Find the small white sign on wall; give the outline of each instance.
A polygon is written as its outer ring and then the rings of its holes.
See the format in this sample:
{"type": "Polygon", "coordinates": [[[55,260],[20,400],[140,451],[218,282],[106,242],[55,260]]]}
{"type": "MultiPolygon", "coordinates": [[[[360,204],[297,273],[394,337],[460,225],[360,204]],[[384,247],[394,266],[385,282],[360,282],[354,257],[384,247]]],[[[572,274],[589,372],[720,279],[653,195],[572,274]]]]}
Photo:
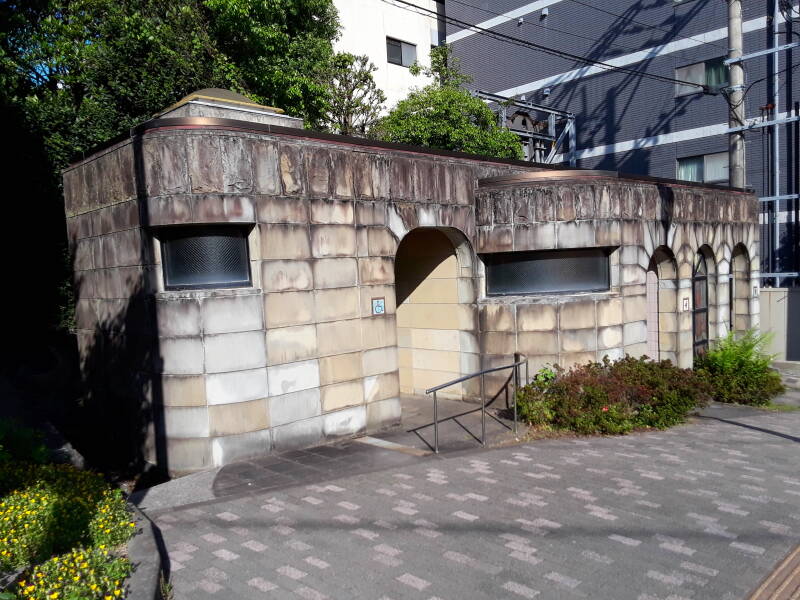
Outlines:
{"type": "Polygon", "coordinates": [[[385,298],[372,298],[372,315],[380,315],[385,314],[385,298]]]}
{"type": "Polygon", "coordinates": [[[688,311],[689,309],[689,299],[688,297],[684,297],[683,300],[683,311],[688,311]]]}

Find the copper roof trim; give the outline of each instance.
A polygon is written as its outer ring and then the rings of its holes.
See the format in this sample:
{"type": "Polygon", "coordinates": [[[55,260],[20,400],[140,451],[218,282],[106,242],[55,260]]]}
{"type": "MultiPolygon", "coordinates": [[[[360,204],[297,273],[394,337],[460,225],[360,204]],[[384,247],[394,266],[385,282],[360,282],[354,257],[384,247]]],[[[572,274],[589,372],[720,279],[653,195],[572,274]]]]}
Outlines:
{"type": "Polygon", "coordinates": [[[570,180],[602,177],[619,179],[621,175],[616,171],[598,170],[582,170],[575,169],[571,170],[562,170],[546,171],[523,173],[485,178],[478,180],[479,187],[521,184],[532,182],[534,183],[557,180],[570,180]]]}

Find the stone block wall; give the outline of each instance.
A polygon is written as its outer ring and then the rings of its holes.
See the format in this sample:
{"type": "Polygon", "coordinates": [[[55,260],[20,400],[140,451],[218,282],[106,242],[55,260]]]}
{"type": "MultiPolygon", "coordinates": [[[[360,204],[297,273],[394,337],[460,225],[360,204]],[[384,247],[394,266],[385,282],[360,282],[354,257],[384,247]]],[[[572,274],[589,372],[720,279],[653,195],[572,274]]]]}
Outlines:
{"type": "MultiPolygon", "coordinates": [[[[758,282],[758,252],[757,205],[750,194],[663,183],[658,184],[595,176],[582,183],[578,173],[574,182],[548,181],[545,175],[539,175],[530,184],[514,179],[491,178],[483,182],[476,196],[477,253],[596,247],[611,248],[609,292],[490,298],[479,299],[483,364],[504,364],[515,351],[528,355],[532,368],[551,362],[565,366],[586,361],[648,354],[647,305],[647,273],[656,254],[661,253],[676,262],[678,272],[660,269],[658,302],[659,356],[689,368],[693,363],[691,278],[698,253],[706,252],[713,270],[709,274],[709,335],[712,340],[726,335],[730,321],[728,284],[732,251],[737,247],[746,257],[747,282],[758,282]]],[[[748,321],[757,321],[757,298],[749,287],[748,321]]]]}
{"type": "MultiPolygon", "coordinates": [[[[658,248],[674,257],[678,276],[659,279],[660,355],[691,365],[691,314],[679,310],[691,289],[691,266],[700,247],[706,244],[714,256],[716,296],[711,331],[719,337],[729,322],[727,285],[733,248],[749,257],[750,281],[757,281],[755,203],[748,194],[575,174],[575,181],[521,180],[542,170],[531,166],[353,143],[347,138],[316,137],[301,130],[274,132],[264,129],[169,126],[168,119],[160,126],[82,162],[64,172],[66,203],[78,285],[78,324],[87,378],[108,383],[105,366],[127,373],[114,387],[114,394],[141,408],[138,443],[146,447],[147,457],[174,472],[185,472],[379,429],[399,421],[401,391],[413,393],[480,368],[509,363],[515,351],[529,356],[532,370],[545,363],[569,364],[648,351],[646,273],[658,248]],[[496,252],[585,247],[610,248],[611,288],[603,293],[487,297],[482,255],[496,252]],[[164,289],[160,239],[171,229],[189,224],[236,224],[247,230],[252,286],[239,288],[172,291],[164,289]],[[399,296],[404,281],[395,281],[395,260],[403,256],[402,245],[436,234],[453,246],[446,259],[399,296]],[[373,315],[372,299],[384,299],[384,312],[373,315]]],[[[450,390],[455,397],[475,399],[478,381],[450,390]]],[[[747,316],[754,322],[758,299],[736,297],[749,304],[747,316]]],[[[498,391],[505,375],[488,378],[488,394],[498,391]]]]}

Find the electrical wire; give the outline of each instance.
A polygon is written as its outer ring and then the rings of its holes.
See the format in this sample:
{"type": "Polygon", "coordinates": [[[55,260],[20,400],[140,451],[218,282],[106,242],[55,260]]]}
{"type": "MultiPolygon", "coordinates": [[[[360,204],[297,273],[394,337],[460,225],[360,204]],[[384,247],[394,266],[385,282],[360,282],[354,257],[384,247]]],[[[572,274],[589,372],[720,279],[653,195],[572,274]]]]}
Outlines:
{"type": "MultiPolygon", "coordinates": [[[[540,28],[548,31],[560,33],[597,43],[597,38],[586,36],[576,33],[556,28],[549,25],[542,25],[538,23],[523,20],[521,25],[528,25],[540,28]]],[[[461,0],[448,0],[448,2],[452,2],[496,16],[503,17],[507,17],[507,13],[500,13],[481,7],[470,4],[461,0]]],[[[641,48],[636,48],[619,44],[615,44],[612,48],[631,51],[633,52],[641,50],[641,48]]]]}
{"type": "MultiPolygon", "coordinates": [[[[652,29],[675,35],[674,32],[669,29],[655,25],[644,23],[631,18],[599,7],[593,4],[587,3],[580,0],[569,0],[575,3],[615,17],[644,27],[650,29],[652,29]]],[[[693,40],[706,45],[710,45],[722,48],[727,52],[728,50],[727,46],[712,42],[707,42],[700,39],[689,36],[683,36],[687,39],[693,40]]]]}
{"type": "Polygon", "coordinates": [[[711,93],[709,86],[659,75],[635,69],[612,65],[605,62],[558,50],[539,44],[497,32],[451,17],[439,14],[435,11],[412,3],[405,0],[382,0],[383,2],[409,11],[432,16],[439,20],[504,42],[538,51],[549,55],[599,67],[606,71],[614,71],[657,81],[694,87],[701,89],[705,93],[711,93]]]}

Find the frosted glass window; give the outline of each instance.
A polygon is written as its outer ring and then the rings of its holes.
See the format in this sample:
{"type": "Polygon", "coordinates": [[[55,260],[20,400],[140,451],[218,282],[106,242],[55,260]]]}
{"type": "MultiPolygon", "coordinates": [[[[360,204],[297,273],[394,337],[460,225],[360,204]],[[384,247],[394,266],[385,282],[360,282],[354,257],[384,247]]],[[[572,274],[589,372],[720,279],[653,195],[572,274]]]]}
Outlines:
{"type": "Polygon", "coordinates": [[[713,88],[720,88],[728,85],[728,68],[724,63],[724,58],[720,57],[705,62],[705,84],[713,88]]]}
{"type": "Polygon", "coordinates": [[[704,174],[703,181],[707,183],[722,183],[727,184],[729,180],[729,155],[726,151],[721,153],[709,154],[704,156],[704,174]]]}
{"type": "Polygon", "coordinates": [[[678,68],[675,71],[675,79],[682,81],[699,84],[697,86],[680,84],[676,84],[676,96],[691,94],[702,92],[701,86],[705,84],[705,63],[698,63],[678,68]]]}
{"type": "Polygon", "coordinates": [[[389,63],[407,67],[411,66],[416,60],[416,45],[386,37],[387,53],[387,59],[389,63]]]}
{"type": "Polygon", "coordinates": [[[676,90],[675,95],[680,96],[698,93],[704,91],[700,86],[704,85],[715,90],[728,85],[729,68],[724,64],[724,57],[718,57],[702,62],[684,66],[675,69],[675,79],[691,83],[696,83],[698,86],[681,84],[676,84],[676,90]]]}
{"type": "Polygon", "coordinates": [[[231,287],[249,287],[251,283],[246,228],[232,226],[218,226],[216,227],[173,227],[161,234],[165,284],[166,289],[218,288],[231,287]]]}
{"type": "Polygon", "coordinates": [[[677,179],[686,181],[701,182],[703,181],[703,156],[691,157],[678,159],[677,179]]]}
{"type": "Polygon", "coordinates": [[[609,255],[612,249],[606,248],[500,253],[487,254],[480,256],[486,267],[487,295],[508,295],[583,292],[608,290],[610,286],[609,267],[609,255]]]}
{"type": "Polygon", "coordinates": [[[725,152],[690,157],[686,157],[678,159],[677,171],[677,179],[704,183],[727,184],[729,180],[728,152],[725,152]]]}

